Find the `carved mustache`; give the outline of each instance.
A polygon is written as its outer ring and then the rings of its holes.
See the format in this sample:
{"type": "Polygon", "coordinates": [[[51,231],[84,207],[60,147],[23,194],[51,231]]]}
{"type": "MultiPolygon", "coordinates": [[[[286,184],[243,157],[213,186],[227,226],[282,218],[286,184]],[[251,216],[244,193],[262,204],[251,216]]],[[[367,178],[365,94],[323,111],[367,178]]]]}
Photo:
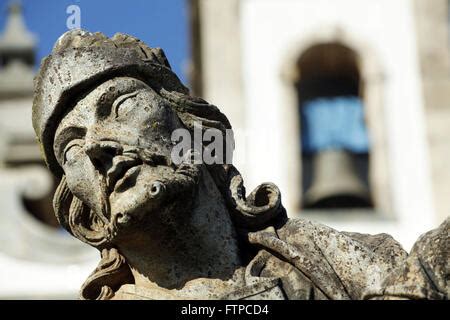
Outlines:
{"type": "Polygon", "coordinates": [[[106,183],[108,190],[110,193],[121,186],[125,181],[136,177],[140,170],[140,165],[145,164],[152,166],[164,165],[165,166],[171,166],[172,164],[171,159],[159,153],[153,152],[149,149],[135,148],[125,148],[122,153],[113,157],[111,166],[106,173],[106,183]]]}
{"type": "Polygon", "coordinates": [[[135,157],[131,157],[128,155],[120,155],[114,157],[112,161],[112,165],[110,169],[106,172],[106,184],[109,192],[111,193],[116,187],[121,182],[137,174],[139,170],[136,169],[132,170],[133,168],[137,168],[142,163],[139,158],[135,157]],[[134,171],[131,173],[129,172],[134,171]]]}
{"type": "MultiPolygon", "coordinates": [[[[145,164],[156,167],[157,166],[164,166],[171,167],[175,172],[186,176],[194,180],[193,182],[197,184],[199,175],[197,166],[193,165],[192,162],[193,152],[188,152],[185,156],[185,161],[177,165],[168,157],[159,152],[155,152],[154,150],[134,147],[123,148],[123,152],[112,159],[112,165],[106,173],[106,185],[109,192],[110,193],[116,190],[120,191],[120,187],[128,180],[135,179],[140,171],[140,165],[145,164]]],[[[164,184],[160,182],[155,184],[150,190],[152,196],[155,196],[165,189],[164,184]]]]}

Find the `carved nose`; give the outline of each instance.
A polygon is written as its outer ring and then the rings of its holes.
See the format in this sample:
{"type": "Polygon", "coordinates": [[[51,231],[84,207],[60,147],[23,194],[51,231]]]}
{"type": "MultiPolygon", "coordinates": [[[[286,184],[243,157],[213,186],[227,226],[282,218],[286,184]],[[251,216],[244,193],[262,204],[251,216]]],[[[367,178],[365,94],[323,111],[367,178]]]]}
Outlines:
{"type": "Polygon", "coordinates": [[[88,156],[95,167],[105,174],[112,165],[112,161],[115,156],[121,154],[123,150],[120,144],[116,142],[112,141],[94,141],[85,145],[85,151],[88,156]]]}

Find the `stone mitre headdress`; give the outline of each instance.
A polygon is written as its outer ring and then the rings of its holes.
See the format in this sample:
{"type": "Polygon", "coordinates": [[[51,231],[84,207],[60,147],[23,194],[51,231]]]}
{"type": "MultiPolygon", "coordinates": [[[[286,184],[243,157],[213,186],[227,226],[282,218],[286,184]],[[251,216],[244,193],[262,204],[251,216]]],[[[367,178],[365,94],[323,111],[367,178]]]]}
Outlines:
{"type": "Polygon", "coordinates": [[[32,121],[44,158],[50,170],[57,176],[61,176],[62,170],[56,160],[53,150],[54,133],[60,120],[76,103],[80,96],[85,92],[107,80],[119,76],[128,76],[142,79],[158,91],[162,88],[169,92],[188,94],[188,90],[172,70],[162,49],[149,47],[138,39],[125,34],[118,33],[110,39],[101,33],[92,33],[77,29],[64,33],[55,44],[51,54],[43,59],[39,72],[35,79],[35,86],[32,121]]]}

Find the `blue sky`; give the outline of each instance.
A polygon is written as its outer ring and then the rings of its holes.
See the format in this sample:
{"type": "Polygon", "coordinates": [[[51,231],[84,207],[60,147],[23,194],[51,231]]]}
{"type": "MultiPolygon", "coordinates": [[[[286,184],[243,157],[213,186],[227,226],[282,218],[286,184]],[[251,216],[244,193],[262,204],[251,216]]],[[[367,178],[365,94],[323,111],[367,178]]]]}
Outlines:
{"type": "MultiPolygon", "coordinates": [[[[71,5],[79,6],[81,13],[81,28],[94,32],[100,31],[111,37],[116,32],[128,33],[139,38],[152,47],[159,47],[163,48],[174,70],[185,84],[187,84],[187,78],[185,71],[189,56],[189,46],[188,11],[187,0],[51,0],[22,0],[24,15],[28,28],[37,35],[39,41],[37,53],[38,62],[50,52],[56,39],[63,33],[68,30],[66,22],[69,16],[66,12],[67,7],[71,5]]],[[[0,31],[4,28],[8,4],[11,0],[0,0],[0,31]]]]}

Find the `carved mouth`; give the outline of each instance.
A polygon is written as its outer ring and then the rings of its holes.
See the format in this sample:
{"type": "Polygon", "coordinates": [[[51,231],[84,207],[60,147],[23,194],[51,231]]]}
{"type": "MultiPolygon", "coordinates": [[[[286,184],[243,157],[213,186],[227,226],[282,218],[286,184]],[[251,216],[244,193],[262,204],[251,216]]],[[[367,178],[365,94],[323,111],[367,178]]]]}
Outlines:
{"type": "Polygon", "coordinates": [[[120,180],[122,185],[125,179],[130,177],[131,169],[138,167],[142,163],[138,159],[126,156],[117,156],[114,161],[114,163],[110,170],[108,170],[107,175],[107,187],[110,193],[116,189],[120,180]]]}
{"type": "Polygon", "coordinates": [[[122,178],[117,181],[114,187],[114,192],[121,192],[123,191],[134,184],[142,166],[141,165],[137,165],[128,169],[125,173],[122,178]]]}

